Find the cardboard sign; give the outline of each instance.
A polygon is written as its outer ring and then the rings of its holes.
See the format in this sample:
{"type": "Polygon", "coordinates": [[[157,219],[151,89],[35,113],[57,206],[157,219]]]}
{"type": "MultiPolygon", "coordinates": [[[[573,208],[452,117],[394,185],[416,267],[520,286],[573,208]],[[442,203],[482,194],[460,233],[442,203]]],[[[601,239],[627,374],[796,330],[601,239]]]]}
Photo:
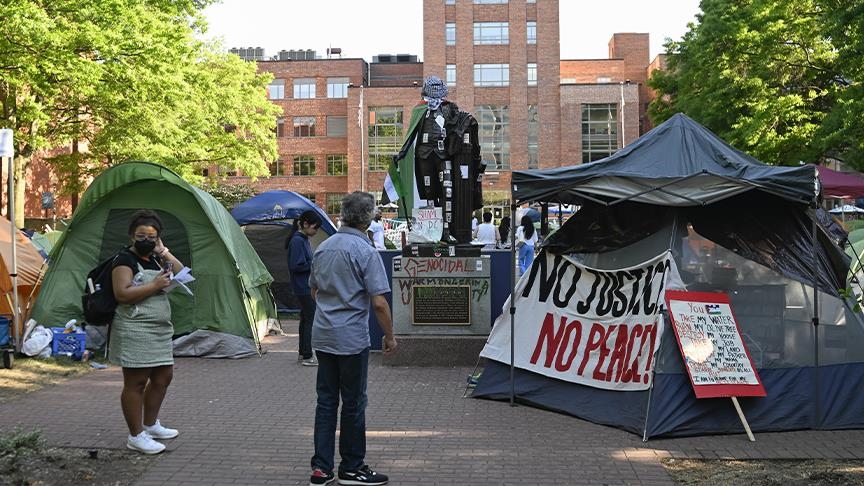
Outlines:
{"type": "Polygon", "coordinates": [[[666,302],[676,339],[695,393],[697,398],[748,396],[767,396],[749,353],[742,340],[739,326],[733,315],[728,295],[721,293],[674,291],[666,291],[666,302]]]}
{"type": "Polygon", "coordinates": [[[430,208],[414,208],[412,212],[413,217],[411,230],[408,236],[408,242],[415,243],[431,243],[440,241],[443,233],[444,224],[442,217],[442,208],[438,207],[432,207],[430,208]]]}

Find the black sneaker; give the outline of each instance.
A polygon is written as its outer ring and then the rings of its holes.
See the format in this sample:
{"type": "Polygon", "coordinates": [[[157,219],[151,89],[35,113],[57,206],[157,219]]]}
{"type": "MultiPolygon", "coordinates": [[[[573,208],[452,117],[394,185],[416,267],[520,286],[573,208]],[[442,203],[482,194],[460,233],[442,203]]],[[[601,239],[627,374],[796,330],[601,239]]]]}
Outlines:
{"type": "Polygon", "coordinates": [[[323,471],[319,468],[314,468],[310,477],[310,486],[325,485],[329,484],[334,481],[335,477],[333,473],[323,471]]]}
{"type": "Polygon", "coordinates": [[[367,464],[355,471],[345,472],[339,472],[338,484],[343,485],[383,485],[388,483],[389,479],[387,476],[373,471],[367,464]]]}

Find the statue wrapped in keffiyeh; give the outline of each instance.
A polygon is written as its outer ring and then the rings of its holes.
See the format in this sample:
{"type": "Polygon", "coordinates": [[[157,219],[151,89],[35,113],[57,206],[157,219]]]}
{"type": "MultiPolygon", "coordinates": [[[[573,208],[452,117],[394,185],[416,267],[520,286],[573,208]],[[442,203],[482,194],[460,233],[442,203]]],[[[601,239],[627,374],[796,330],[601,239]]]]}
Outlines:
{"type": "Polygon", "coordinates": [[[400,199],[400,207],[409,218],[413,209],[432,206],[442,208],[443,230],[440,240],[446,243],[470,243],[472,238],[471,223],[472,211],[482,207],[482,177],[486,166],[481,159],[477,121],[471,114],[459,110],[458,106],[446,99],[448,92],[446,84],[437,76],[428,76],[424,82],[421,93],[423,102],[413,109],[408,134],[400,152],[395,157],[385,184],[385,192],[389,201],[400,199]],[[415,187],[419,200],[415,201],[413,197],[415,187]]]}

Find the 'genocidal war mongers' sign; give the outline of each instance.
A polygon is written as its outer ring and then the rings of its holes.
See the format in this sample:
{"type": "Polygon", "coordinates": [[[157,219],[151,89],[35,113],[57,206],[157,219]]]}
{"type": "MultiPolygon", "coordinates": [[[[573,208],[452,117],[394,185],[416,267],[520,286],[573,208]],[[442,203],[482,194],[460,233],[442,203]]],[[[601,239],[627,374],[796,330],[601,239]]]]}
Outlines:
{"type": "MultiPolygon", "coordinates": [[[[543,253],[534,263],[529,273],[520,279],[515,292],[515,337],[514,366],[557,379],[605,389],[627,391],[647,389],[651,385],[653,359],[663,332],[660,313],[667,277],[677,279],[677,272],[668,251],[651,260],[629,268],[604,270],[587,267],[566,256],[543,253]]],[[[496,321],[481,356],[506,364],[510,364],[510,315],[504,311],[496,321]]],[[[510,306],[509,300],[505,304],[505,311],[510,306]]]]}

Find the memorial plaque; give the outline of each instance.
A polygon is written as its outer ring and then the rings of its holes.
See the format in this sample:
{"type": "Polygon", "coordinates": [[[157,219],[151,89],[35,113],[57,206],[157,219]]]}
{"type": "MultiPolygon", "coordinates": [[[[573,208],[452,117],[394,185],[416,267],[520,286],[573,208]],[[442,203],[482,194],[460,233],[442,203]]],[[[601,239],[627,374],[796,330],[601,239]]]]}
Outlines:
{"type": "Polygon", "coordinates": [[[467,326],[471,324],[471,289],[469,285],[444,286],[432,285],[414,285],[412,291],[412,307],[413,323],[420,325],[430,324],[441,325],[463,325],[467,326]]]}

